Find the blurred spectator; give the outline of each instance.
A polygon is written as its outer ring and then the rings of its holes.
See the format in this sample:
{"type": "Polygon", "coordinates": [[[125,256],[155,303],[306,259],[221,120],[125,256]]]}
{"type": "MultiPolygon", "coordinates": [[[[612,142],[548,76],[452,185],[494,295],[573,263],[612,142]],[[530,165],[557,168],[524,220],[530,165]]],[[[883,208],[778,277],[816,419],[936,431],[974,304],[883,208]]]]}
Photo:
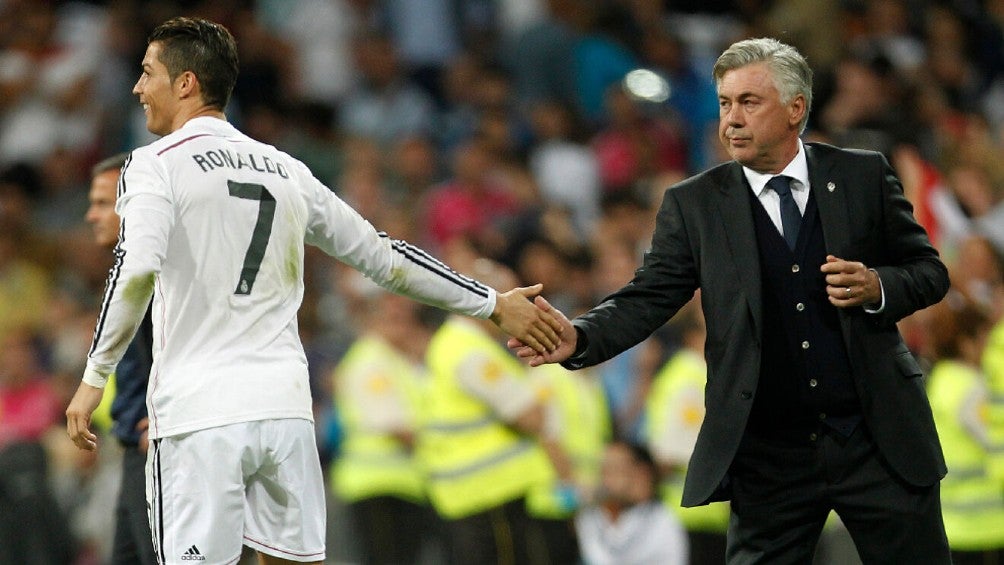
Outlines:
{"type": "Polygon", "coordinates": [[[965,111],[973,111],[979,108],[981,90],[985,85],[981,81],[975,62],[970,55],[972,47],[970,40],[972,32],[956,11],[947,6],[933,5],[927,8],[925,15],[925,46],[927,56],[924,67],[925,78],[936,82],[945,94],[952,107],[965,111]]]}
{"type": "Polygon", "coordinates": [[[300,100],[313,100],[334,103],[343,98],[356,83],[358,70],[353,63],[352,46],[353,39],[363,26],[362,18],[356,6],[368,2],[352,0],[299,0],[295,2],[284,0],[258,0],[257,13],[263,25],[279,34],[292,48],[292,70],[294,77],[288,87],[300,100]]]}
{"type": "Polygon", "coordinates": [[[697,68],[685,44],[675,35],[659,24],[645,27],[642,45],[642,52],[646,63],[656,71],[663,74],[668,83],[668,98],[666,103],[674,112],[674,118],[680,122],[681,132],[686,141],[687,168],[676,167],[683,173],[699,171],[718,163],[710,158],[713,153],[706,148],[706,143],[716,143],[718,115],[717,94],[709,73],[697,68]]]}
{"type": "Polygon", "coordinates": [[[617,191],[631,189],[637,184],[669,171],[686,171],[688,159],[684,135],[679,125],[654,111],[657,107],[636,99],[618,84],[607,91],[605,97],[609,120],[598,132],[591,142],[598,160],[605,191],[617,191]]]}
{"type": "Polygon", "coordinates": [[[366,219],[382,229],[382,214],[393,205],[387,194],[380,150],[370,139],[359,138],[346,141],[346,161],[339,177],[334,185],[338,194],[366,219]]]}
{"type": "Polygon", "coordinates": [[[516,99],[520,108],[525,111],[542,101],[554,100],[573,108],[576,102],[575,63],[574,49],[578,38],[577,21],[580,16],[580,7],[582,3],[575,0],[546,0],[549,17],[541,19],[525,28],[513,39],[502,44],[500,57],[513,73],[516,99]]]}
{"type": "Polygon", "coordinates": [[[573,520],[576,510],[587,504],[599,485],[600,463],[604,447],[611,439],[612,428],[608,409],[597,374],[590,370],[573,372],[557,365],[545,365],[530,370],[530,377],[534,380],[540,397],[544,398],[547,412],[545,418],[545,432],[560,445],[568,459],[569,469],[555,471],[555,481],[538,485],[526,497],[529,514],[539,519],[552,563],[580,563],[580,553],[573,520]]]}
{"type": "Polygon", "coordinates": [[[462,53],[453,59],[444,70],[441,79],[441,87],[444,106],[439,116],[439,126],[435,132],[437,143],[444,151],[449,152],[476,132],[481,114],[485,110],[482,95],[485,90],[481,82],[486,74],[484,63],[472,54],[462,53]]]}
{"type": "Polygon", "coordinates": [[[945,173],[945,189],[933,195],[933,209],[937,217],[940,230],[940,244],[948,255],[954,254],[965,238],[974,235],[981,235],[989,239],[998,252],[1004,252],[1004,230],[1001,226],[1004,221],[1004,199],[996,188],[986,169],[977,164],[957,163],[949,168],[945,173]]]}
{"type": "Polygon", "coordinates": [[[516,228],[520,233],[510,238],[511,246],[503,257],[503,262],[511,264],[522,280],[533,280],[541,282],[547,290],[547,300],[556,306],[564,305],[573,311],[578,310],[581,290],[576,286],[589,285],[587,268],[584,263],[586,251],[580,247],[569,217],[561,209],[547,208],[539,214],[525,215],[520,218],[520,227],[516,228]]]}
{"type": "Polygon", "coordinates": [[[332,374],[338,411],[344,432],[341,452],[331,472],[331,485],[335,494],[347,503],[362,552],[361,564],[401,564],[417,562],[425,538],[436,531],[437,518],[426,502],[424,478],[412,453],[420,423],[422,390],[426,383],[423,357],[434,328],[425,327],[419,317],[420,305],[406,298],[390,294],[369,283],[362,314],[362,334],[349,349],[332,374]]]}
{"type": "MultiPolygon", "coordinates": [[[[388,182],[392,200],[399,203],[408,210],[414,211],[421,200],[441,179],[442,171],[437,150],[429,138],[421,136],[410,136],[398,140],[388,158],[389,176],[388,182]]],[[[425,229],[419,226],[418,231],[425,229]]]]}
{"type": "Polygon", "coordinates": [[[482,66],[474,79],[477,85],[472,89],[477,114],[475,131],[471,132],[484,136],[490,147],[504,159],[521,159],[525,152],[531,136],[530,128],[522,114],[518,113],[512,101],[513,87],[510,74],[500,67],[492,65],[482,66]]]}
{"type": "Polygon", "coordinates": [[[581,130],[569,108],[554,102],[543,102],[533,107],[532,118],[536,142],[530,156],[530,168],[539,187],[544,200],[552,205],[563,207],[571,211],[576,229],[583,236],[592,232],[593,225],[599,214],[599,202],[602,189],[599,167],[596,157],[590,147],[581,142],[581,130]]]}
{"type": "Polygon", "coordinates": [[[958,254],[949,266],[949,272],[953,287],[970,303],[981,309],[994,320],[1004,318],[1004,262],[1001,255],[987,238],[977,236],[972,236],[965,239],[958,247],[958,254]]]}
{"type": "Polygon", "coordinates": [[[410,82],[400,67],[398,57],[393,44],[388,37],[372,33],[366,33],[357,38],[353,45],[355,65],[361,75],[361,81],[343,99],[340,109],[340,122],[346,133],[371,138],[387,147],[403,135],[431,133],[435,116],[435,108],[432,98],[425,92],[410,82]]]}
{"type": "Polygon", "coordinates": [[[330,186],[337,186],[336,180],[341,173],[344,166],[344,158],[340,133],[335,129],[336,119],[335,107],[325,102],[307,100],[298,105],[293,111],[293,122],[291,130],[282,142],[283,148],[296,158],[304,162],[315,176],[330,186]]]}
{"type": "Polygon", "coordinates": [[[617,3],[597,2],[587,2],[580,5],[583,35],[576,42],[573,53],[578,110],[587,122],[594,125],[602,123],[612,111],[607,103],[607,95],[611,87],[623,80],[626,74],[640,65],[634,49],[634,37],[630,36],[631,15],[617,3]]]}
{"type": "Polygon", "coordinates": [[[0,509],[0,563],[30,563],[61,565],[72,562],[74,548],[66,515],[56,502],[49,483],[49,463],[42,441],[47,433],[60,427],[63,403],[52,387],[40,364],[32,332],[24,326],[10,329],[0,336],[0,509]]]}
{"type": "Polygon", "coordinates": [[[833,68],[844,49],[844,37],[847,27],[844,17],[844,6],[848,3],[838,0],[777,0],[770,3],[764,16],[764,22],[767,34],[784,40],[802,52],[816,73],[827,72],[833,68]],[[824,21],[827,25],[819,25],[824,21]]]}
{"type": "Polygon", "coordinates": [[[913,134],[912,124],[907,122],[904,114],[902,86],[888,59],[877,57],[869,59],[858,57],[846,57],[836,64],[834,78],[835,90],[829,98],[821,101],[818,114],[818,125],[839,145],[882,152],[889,155],[895,144],[909,140],[913,134]]]}
{"type": "Polygon", "coordinates": [[[679,519],[687,531],[691,565],[706,565],[719,564],[725,562],[726,534],[729,518],[729,505],[718,501],[705,506],[682,508],[682,495],[687,466],[698,438],[698,433],[704,420],[707,368],[704,356],[705,326],[699,298],[695,298],[677,314],[670,323],[681,344],[680,349],[672,355],[655,376],[647,401],[648,423],[646,433],[648,446],[660,469],[661,483],[661,500],[679,519]]]}
{"type": "Polygon", "coordinates": [[[604,451],[601,469],[601,482],[596,497],[596,504],[580,512],[576,519],[576,527],[580,542],[584,562],[589,565],[645,565],[657,563],[665,565],[685,565],[688,561],[688,548],[686,535],[678,520],[657,498],[658,470],[650,454],[643,448],[623,442],[612,442],[604,451]]]}
{"type": "MultiPolygon", "coordinates": [[[[601,215],[595,231],[590,239],[590,243],[594,248],[612,241],[623,243],[634,251],[636,264],[640,263],[642,255],[650,243],[655,224],[655,211],[652,207],[653,200],[641,190],[630,190],[604,194],[601,200],[601,215]]],[[[607,284],[597,288],[597,294],[614,290],[618,287],[607,284]]],[[[671,184],[667,184],[660,190],[664,190],[671,184]]]]}
{"type": "Polygon", "coordinates": [[[39,165],[53,150],[61,148],[74,152],[85,152],[96,140],[99,112],[92,91],[94,75],[99,61],[96,50],[69,41],[56,35],[59,21],[55,0],[13,1],[0,6],[0,19],[18,23],[8,29],[0,56],[0,166],[21,160],[39,165]]]}
{"type": "Polygon", "coordinates": [[[36,168],[25,163],[17,163],[0,171],[0,221],[18,242],[14,252],[19,259],[27,260],[49,271],[59,269],[59,243],[48,234],[44,234],[38,229],[37,204],[43,196],[43,179],[36,168]]]}
{"type": "Polygon", "coordinates": [[[238,7],[230,19],[229,27],[237,42],[241,71],[238,76],[233,93],[233,103],[242,108],[252,108],[258,106],[279,107],[282,102],[292,97],[295,77],[295,51],[287,42],[261,23],[252,7],[253,3],[235,3],[238,7]]]}
{"type": "Polygon", "coordinates": [[[916,18],[919,14],[911,9],[910,0],[866,0],[858,4],[860,11],[856,15],[860,23],[860,33],[851,38],[850,49],[858,54],[886,59],[899,72],[908,74],[916,70],[923,62],[927,54],[924,43],[920,39],[916,31],[921,22],[916,18]]]}
{"type": "Polygon", "coordinates": [[[50,298],[51,278],[48,272],[29,259],[19,256],[20,236],[23,232],[18,229],[13,220],[0,216],[0,338],[18,328],[41,329],[47,305],[50,298]]]}
{"type": "MultiPolygon", "coordinates": [[[[444,520],[450,562],[454,565],[494,563],[549,564],[548,547],[542,542],[540,525],[527,514],[526,497],[534,486],[550,481],[553,472],[549,460],[560,473],[568,469],[567,461],[546,428],[546,409],[529,379],[526,368],[505,349],[503,336],[485,323],[452,316],[436,331],[425,355],[431,378],[425,396],[425,423],[419,435],[417,450],[428,480],[430,502],[444,520]]],[[[485,259],[459,266],[458,271],[471,273],[492,286],[507,286],[516,280],[513,274],[485,259]]]]}
{"type": "Polygon", "coordinates": [[[957,294],[934,306],[931,326],[936,360],[927,381],[927,388],[946,461],[951,470],[941,482],[942,510],[953,562],[961,565],[1000,562],[1004,557],[1004,491],[1001,487],[1001,478],[991,474],[990,453],[999,448],[1000,434],[991,429],[989,418],[990,395],[985,377],[980,369],[980,362],[992,321],[979,309],[957,294]]]}
{"type": "Polygon", "coordinates": [[[474,138],[455,149],[452,159],[452,177],[431,192],[425,204],[426,225],[434,245],[441,248],[460,236],[471,238],[478,243],[495,249],[499,248],[498,240],[502,237],[498,231],[501,221],[515,215],[519,208],[519,203],[515,195],[499,184],[491,174],[490,164],[492,156],[482,139],[474,138]]]}
{"type": "Polygon", "coordinates": [[[470,0],[428,0],[421,2],[410,0],[387,0],[378,3],[380,16],[404,68],[404,72],[412,82],[421,87],[436,101],[443,101],[440,78],[444,69],[461,51],[463,36],[463,28],[472,5],[477,3],[470,0]]]}
{"type": "MultiPolygon", "coordinates": [[[[645,404],[652,378],[664,359],[663,345],[655,338],[649,338],[597,367],[614,422],[615,437],[639,444],[643,442],[643,432],[645,425],[645,404]]],[[[612,240],[594,248],[593,286],[595,294],[593,300],[599,300],[630,281],[639,262],[635,249],[623,241],[612,240]]]]}

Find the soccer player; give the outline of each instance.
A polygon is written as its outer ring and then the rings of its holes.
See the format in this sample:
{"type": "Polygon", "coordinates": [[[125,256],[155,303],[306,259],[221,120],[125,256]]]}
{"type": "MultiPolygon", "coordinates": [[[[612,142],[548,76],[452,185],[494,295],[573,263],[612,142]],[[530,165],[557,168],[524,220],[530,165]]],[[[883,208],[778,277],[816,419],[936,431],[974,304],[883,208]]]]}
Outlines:
{"type": "Polygon", "coordinates": [[[494,321],[501,329],[545,352],[559,343],[554,316],[540,314],[529,299],[541,291],[540,285],[499,293],[479,282],[460,275],[417,248],[379,232],[315,178],[302,163],[241,133],[225,120],[224,111],[238,72],[235,40],[223,26],[200,19],[176,18],[163,23],[150,35],[140,77],[133,90],[144,107],[148,130],[164,137],[132,153],[123,168],[116,207],[123,224],[83,380],[67,410],[67,432],[79,449],[96,449],[96,437],[89,429],[89,417],[102,396],[103,387],[153,299],[154,357],[148,392],[150,450],[147,461],[147,493],[155,549],[161,562],[236,562],[244,544],[255,550],[263,564],[324,561],[325,517],[323,479],[315,444],[306,360],[297,332],[297,311],[303,296],[303,244],[308,243],[349,264],[389,290],[456,312],[494,321]]]}

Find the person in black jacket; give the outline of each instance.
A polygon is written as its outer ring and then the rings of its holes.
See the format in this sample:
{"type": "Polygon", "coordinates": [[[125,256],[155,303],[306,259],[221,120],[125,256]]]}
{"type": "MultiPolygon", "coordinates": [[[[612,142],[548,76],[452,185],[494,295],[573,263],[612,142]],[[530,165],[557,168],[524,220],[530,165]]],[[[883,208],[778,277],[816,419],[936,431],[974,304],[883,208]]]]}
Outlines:
{"type": "MultiPolygon", "coordinates": [[[[707,413],[685,478],[684,507],[730,498],[732,511],[727,544],[728,563],[809,563],[828,513],[834,509],[846,524],[864,563],[946,563],[950,562],[939,500],[939,481],[947,471],[918,366],[895,326],[900,319],[941,300],[949,288],[948,272],[914,216],[899,181],[882,154],[800,141],[812,102],[812,72],[796,49],[768,37],[737,42],[721,54],[714,67],[720,107],[719,138],[733,159],[667,189],[651,247],[632,281],[565,327],[559,350],[541,355],[512,340],[509,345],[533,365],[555,361],[576,369],[605,361],[643,340],[676,313],[700,288],[707,325],[707,413]]],[[[539,308],[552,310],[545,300],[537,299],[539,308]]]]}

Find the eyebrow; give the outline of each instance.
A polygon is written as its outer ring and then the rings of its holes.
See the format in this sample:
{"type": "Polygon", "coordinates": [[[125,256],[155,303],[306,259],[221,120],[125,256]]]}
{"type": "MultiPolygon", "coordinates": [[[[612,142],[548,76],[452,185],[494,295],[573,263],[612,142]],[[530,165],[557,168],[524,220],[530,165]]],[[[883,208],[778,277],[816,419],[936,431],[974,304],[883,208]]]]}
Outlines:
{"type": "Polygon", "coordinates": [[[728,96],[720,94],[718,96],[719,99],[733,99],[740,100],[752,98],[756,98],[761,99],[765,96],[749,91],[744,91],[733,97],[728,96]]]}

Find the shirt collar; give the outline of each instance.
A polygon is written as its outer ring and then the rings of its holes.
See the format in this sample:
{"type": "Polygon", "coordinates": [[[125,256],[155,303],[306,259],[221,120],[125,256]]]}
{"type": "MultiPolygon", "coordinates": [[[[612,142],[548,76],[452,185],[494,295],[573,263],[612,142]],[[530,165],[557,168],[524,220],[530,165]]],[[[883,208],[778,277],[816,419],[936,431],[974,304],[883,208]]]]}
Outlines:
{"type": "Polygon", "coordinates": [[[192,118],[185,122],[179,130],[184,129],[200,129],[213,131],[218,133],[227,132],[231,132],[235,130],[234,126],[227,121],[213,116],[200,116],[192,118]]]}
{"type": "Polygon", "coordinates": [[[760,197],[765,189],[768,181],[775,176],[782,175],[788,176],[799,182],[791,184],[791,189],[797,191],[809,186],[809,179],[806,154],[801,139],[798,139],[798,150],[795,156],[788,164],[778,175],[772,174],[761,174],[747,167],[743,166],[743,172],[756,197],[760,197]]]}

